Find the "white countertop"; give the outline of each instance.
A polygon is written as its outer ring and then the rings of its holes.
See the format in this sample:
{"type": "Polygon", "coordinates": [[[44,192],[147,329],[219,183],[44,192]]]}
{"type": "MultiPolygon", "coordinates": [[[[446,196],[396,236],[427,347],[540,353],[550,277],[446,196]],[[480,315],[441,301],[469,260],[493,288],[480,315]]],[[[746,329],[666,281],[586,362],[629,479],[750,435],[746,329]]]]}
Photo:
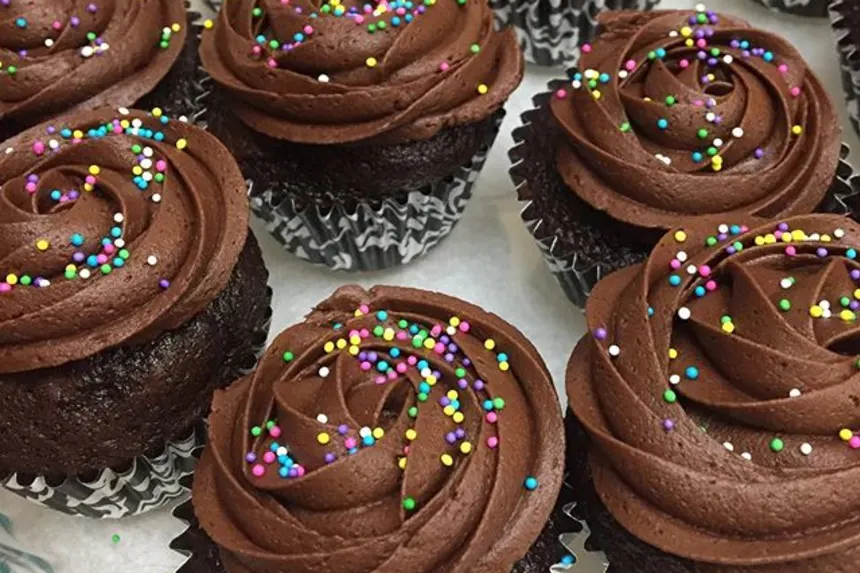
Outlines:
{"type": "MultiPolygon", "coordinates": [[[[543,91],[548,80],[561,75],[558,71],[530,68],[520,88],[507,105],[508,117],[475,190],[475,195],[453,234],[428,256],[404,268],[357,275],[338,274],[312,267],[284,252],[259,224],[255,227],[271,273],[270,282],[275,291],[272,336],[301,319],[310,308],[344,283],[357,282],[365,286],[392,284],[433,288],[477,303],[517,326],[535,343],[551,369],[559,392],[563,396],[563,370],[571,349],[584,330],[583,316],[565,298],[541,257],[538,249],[522,224],[512,184],[507,175],[507,152],[512,144],[510,132],[519,122],[520,113],[531,108],[531,95],[543,91]]],[[[172,573],[183,563],[183,558],[169,549],[168,543],[184,529],[165,509],[137,518],[118,521],[97,521],[72,518],[39,508],[0,489],[0,512],[11,518],[17,538],[27,547],[49,560],[57,573],[172,573]],[[121,536],[117,544],[111,539],[115,534],[121,536]]],[[[781,33],[795,44],[837,101],[845,132],[845,140],[856,150],[860,150],[858,139],[848,124],[841,87],[838,61],[827,21],[796,18],[773,13],[748,0],[714,0],[707,5],[712,10],[742,15],[758,26],[781,33]]],[[[663,0],[662,7],[693,8],[695,0],[663,0]]]]}

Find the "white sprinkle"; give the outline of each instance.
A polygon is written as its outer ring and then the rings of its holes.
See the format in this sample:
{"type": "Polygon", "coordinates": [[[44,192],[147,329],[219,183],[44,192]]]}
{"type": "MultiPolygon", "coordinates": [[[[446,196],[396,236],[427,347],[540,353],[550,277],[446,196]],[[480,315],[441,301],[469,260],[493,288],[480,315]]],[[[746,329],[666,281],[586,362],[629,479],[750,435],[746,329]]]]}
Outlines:
{"type": "Polygon", "coordinates": [[[740,454],[742,458],[748,461],[752,461],[752,457],[750,453],[748,452],[744,452],[740,454]]]}
{"type": "Polygon", "coordinates": [[[154,203],[160,203],[162,198],[160,194],[156,193],[152,195],[152,198],[151,198],[154,203]]]}
{"type": "Polygon", "coordinates": [[[670,165],[671,163],[671,158],[668,157],[659,153],[654,156],[659,160],[666,165],[670,165]]]}
{"type": "Polygon", "coordinates": [[[124,221],[124,217],[122,213],[116,213],[113,218],[113,220],[117,223],[121,223],[124,221]]]}
{"type": "Polygon", "coordinates": [[[187,116],[183,115],[178,118],[181,123],[187,123],[188,121],[188,120],[187,116]]]}
{"type": "Polygon", "coordinates": [[[716,114],[712,112],[708,112],[705,117],[706,121],[710,122],[711,124],[716,118],[716,114]]]}
{"type": "Polygon", "coordinates": [[[449,336],[453,336],[456,334],[457,330],[456,328],[452,326],[448,326],[446,330],[446,332],[449,336]]]}
{"type": "Polygon", "coordinates": [[[823,300],[819,302],[819,306],[824,309],[828,309],[831,307],[830,302],[826,300],[823,300]]]}
{"type": "Polygon", "coordinates": [[[826,318],[825,319],[833,317],[832,316],[832,312],[828,309],[827,309],[823,311],[822,318],[826,318]]]}
{"type": "Polygon", "coordinates": [[[729,442],[724,442],[723,445],[725,449],[731,452],[735,451],[734,450],[734,445],[729,442]]]}
{"type": "Polygon", "coordinates": [[[572,87],[575,89],[580,89],[582,85],[581,81],[579,80],[573,80],[571,83],[572,87]]]}
{"type": "Polygon", "coordinates": [[[695,10],[698,12],[704,12],[706,9],[705,5],[701,3],[697,4],[696,3],[695,10]]]}
{"type": "MultiPolygon", "coordinates": [[[[153,155],[153,149],[148,146],[144,148],[142,152],[145,157],[150,159],[153,155]]],[[[151,167],[151,163],[150,161],[150,165],[151,167]]]]}
{"type": "Polygon", "coordinates": [[[807,239],[805,240],[812,241],[817,241],[820,239],[820,235],[818,233],[814,233],[810,235],[809,235],[807,239]]]}
{"type": "Polygon", "coordinates": [[[608,351],[610,355],[611,356],[616,357],[620,354],[620,350],[619,346],[613,344],[613,345],[609,346],[608,351]]]}
{"type": "Polygon", "coordinates": [[[328,422],[328,417],[324,414],[320,413],[317,417],[317,421],[321,424],[327,424],[328,422]]]}
{"type": "Polygon", "coordinates": [[[718,226],[718,232],[721,233],[727,233],[729,232],[729,228],[726,224],[722,224],[718,226]]]}
{"type": "Polygon", "coordinates": [[[328,75],[324,74],[320,74],[317,79],[318,79],[319,82],[326,83],[330,81],[330,79],[328,75]]]}
{"type": "Polygon", "coordinates": [[[276,454],[278,456],[285,456],[287,455],[289,451],[287,447],[285,446],[281,446],[277,449],[276,454]]]}
{"type": "Polygon", "coordinates": [[[808,443],[804,443],[799,447],[800,451],[804,456],[808,456],[812,453],[813,449],[812,445],[808,443]]]}
{"type": "Polygon", "coordinates": [[[318,374],[321,378],[326,378],[328,377],[330,373],[330,369],[324,366],[319,369],[318,374]]]}
{"type": "Polygon", "coordinates": [[[790,289],[793,285],[793,281],[789,278],[783,278],[785,279],[781,279],[780,284],[781,288],[786,289],[790,289]]]}
{"type": "Polygon", "coordinates": [[[151,172],[147,171],[142,174],[142,179],[147,182],[149,182],[153,180],[153,176],[151,172]]]}
{"type": "Polygon", "coordinates": [[[359,431],[359,435],[362,437],[372,436],[372,432],[369,427],[365,426],[366,427],[362,427],[359,431]]]}
{"type": "Polygon", "coordinates": [[[587,79],[595,79],[599,78],[599,74],[596,70],[592,69],[586,69],[583,75],[587,79]]]}
{"type": "Polygon", "coordinates": [[[162,31],[163,35],[170,36],[172,35],[172,31],[170,27],[164,27],[162,31]]]}
{"type": "Polygon", "coordinates": [[[732,136],[736,138],[740,138],[743,137],[744,133],[743,129],[740,127],[736,127],[732,129],[732,136]]]}
{"type": "Polygon", "coordinates": [[[119,238],[114,241],[114,245],[118,248],[123,248],[125,247],[125,243],[124,239],[119,238]]]}
{"type": "Polygon", "coordinates": [[[124,116],[129,115],[130,111],[127,109],[129,108],[121,107],[117,109],[119,114],[124,116]]]}
{"type": "Polygon", "coordinates": [[[723,143],[724,143],[722,139],[718,138],[717,138],[713,140],[713,145],[718,148],[722,147],[723,143]]]}
{"type": "Polygon", "coordinates": [[[791,389],[789,393],[789,397],[794,398],[801,396],[801,390],[794,388],[795,389],[791,389]]]}
{"type": "Polygon", "coordinates": [[[669,32],[669,37],[676,38],[679,34],[677,31],[673,30],[669,32]]]}
{"type": "Polygon", "coordinates": [[[697,272],[697,267],[692,264],[687,266],[686,270],[689,275],[695,275],[697,272]]]}
{"type": "Polygon", "coordinates": [[[677,374],[671,374],[669,378],[669,383],[672,385],[677,385],[679,384],[681,380],[679,375],[677,374]]]}
{"type": "Polygon", "coordinates": [[[732,64],[733,62],[733,56],[728,54],[723,57],[723,62],[726,64],[732,64]]]}
{"type": "Polygon", "coordinates": [[[91,272],[87,269],[85,268],[80,271],[79,276],[83,279],[89,279],[91,276],[91,272]]]}
{"type": "Polygon", "coordinates": [[[98,49],[100,52],[104,52],[110,49],[110,45],[107,43],[102,43],[98,48],[98,49]]]}
{"type": "Polygon", "coordinates": [[[689,319],[691,315],[691,311],[686,307],[682,307],[678,309],[677,313],[678,317],[682,320],[687,320],[689,319]]]}
{"type": "Polygon", "coordinates": [[[80,54],[82,57],[87,58],[91,58],[94,53],[94,49],[90,46],[86,46],[81,49],[80,54]]]}
{"type": "Polygon", "coordinates": [[[15,150],[11,147],[7,147],[5,151],[5,154],[8,155],[12,154],[14,151],[15,150]]]}
{"type": "Polygon", "coordinates": [[[49,48],[51,48],[54,44],[54,40],[49,38],[44,41],[44,45],[49,48]]]}
{"type": "Polygon", "coordinates": [[[49,147],[53,150],[57,150],[60,146],[59,142],[55,139],[51,139],[50,141],[49,139],[49,147]]]}
{"type": "Polygon", "coordinates": [[[45,288],[51,286],[51,282],[50,281],[46,279],[42,279],[40,286],[41,288],[45,288]]]}
{"type": "Polygon", "coordinates": [[[432,375],[432,370],[429,368],[425,368],[420,371],[420,375],[424,378],[426,378],[432,375]]]}
{"type": "Polygon", "coordinates": [[[142,125],[142,120],[138,118],[136,118],[132,120],[132,126],[135,128],[140,128],[142,125]]]}
{"type": "Polygon", "coordinates": [[[147,259],[147,261],[146,261],[148,265],[153,266],[157,265],[158,261],[157,257],[154,255],[150,255],[147,259]]]}
{"type": "Polygon", "coordinates": [[[141,161],[140,163],[140,167],[145,170],[151,169],[152,165],[152,161],[147,155],[147,158],[141,161]]]}
{"type": "Polygon", "coordinates": [[[681,262],[685,262],[687,260],[688,256],[686,252],[684,251],[680,251],[676,254],[676,258],[681,262]]]}
{"type": "Polygon", "coordinates": [[[838,228],[834,230],[833,234],[836,238],[840,239],[844,237],[845,233],[844,229],[838,228]]]}
{"type": "Polygon", "coordinates": [[[617,75],[621,79],[626,79],[628,76],[629,75],[627,70],[620,70],[617,75]]]}

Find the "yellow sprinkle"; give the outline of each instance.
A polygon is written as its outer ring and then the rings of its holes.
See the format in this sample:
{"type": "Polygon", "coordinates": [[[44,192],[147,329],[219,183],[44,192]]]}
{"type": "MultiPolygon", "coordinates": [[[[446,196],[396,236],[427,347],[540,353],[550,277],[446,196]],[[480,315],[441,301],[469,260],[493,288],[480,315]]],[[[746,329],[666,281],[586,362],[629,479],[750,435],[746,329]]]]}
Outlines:
{"type": "Polygon", "coordinates": [[[485,84],[479,84],[477,88],[478,93],[482,95],[488,93],[489,89],[485,84]]]}
{"type": "Polygon", "coordinates": [[[454,316],[449,321],[450,326],[457,327],[460,325],[461,321],[458,317],[454,316]]]}
{"type": "Polygon", "coordinates": [[[386,328],[383,333],[383,339],[386,341],[393,341],[395,336],[395,331],[391,328],[386,328]]]}
{"type": "Polygon", "coordinates": [[[845,428],[841,430],[840,429],[839,436],[843,441],[849,441],[853,436],[853,432],[849,429],[845,428]]]}
{"type": "Polygon", "coordinates": [[[647,102],[651,102],[652,100],[651,98],[646,96],[646,97],[643,98],[643,101],[647,102]]]}
{"type": "Polygon", "coordinates": [[[75,130],[73,133],[73,138],[76,139],[81,139],[84,137],[84,133],[80,130],[75,130]]]}
{"type": "Polygon", "coordinates": [[[809,313],[812,317],[817,318],[821,317],[823,314],[823,308],[817,305],[814,305],[810,308],[809,313]]]}
{"type": "Polygon", "coordinates": [[[449,390],[446,395],[449,400],[457,400],[459,396],[458,392],[455,390],[449,390]]]}
{"type": "Polygon", "coordinates": [[[694,42],[692,38],[687,38],[689,39],[685,40],[685,45],[688,47],[692,47],[694,46],[694,42]]]}
{"type": "Polygon", "coordinates": [[[801,230],[795,230],[793,231],[792,232],[792,239],[796,241],[802,241],[806,239],[807,237],[805,233],[801,230]]]}
{"type": "Polygon", "coordinates": [[[453,465],[454,461],[452,457],[448,454],[443,454],[440,459],[442,464],[447,467],[451,467],[453,465]]]}
{"type": "Polygon", "coordinates": [[[796,135],[800,135],[803,131],[803,130],[802,126],[798,125],[794,125],[791,129],[792,134],[796,135]]]}
{"type": "Polygon", "coordinates": [[[600,91],[595,89],[591,93],[592,97],[596,100],[600,99],[601,95],[601,93],[600,91]]]}
{"type": "Polygon", "coordinates": [[[722,323],[722,330],[727,333],[730,334],[734,332],[735,328],[734,324],[731,322],[727,321],[727,322],[722,323]]]}
{"type": "Polygon", "coordinates": [[[74,264],[70,264],[65,267],[65,271],[74,272],[78,271],[77,270],[77,268],[74,264]]]}
{"type": "Polygon", "coordinates": [[[368,57],[366,60],[366,65],[371,68],[375,67],[378,63],[376,58],[372,57],[368,57]]]}
{"type": "Polygon", "coordinates": [[[171,25],[171,30],[175,33],[176,33],[180,32],[182,28],[180,24],[179,23],[175,23],[171,25]]]}
{"type": "Polygon", "coordinates": [[[186,148],[188,143],[186,139],[182,138],[176,141],[176,145],[175,143],[177,149],[182,150],[186,148]]]}
{"type": "Polygon", "coordinates": [[[765,243],[768,244],[772,244],[776,243],[776,238],[774,234],[770,233],[766,235],[765,236],[765,243]]]}
{"type": "Polygon", "coordinates": [[[691,36],[693,32],[691,28],[689,26],[685,26],[681,28],[680,32],[682,36],[682,37],[687,38],[691,36]]]}
{"type": "Polygon", "coordinates": [[[450,405],[444,407],[443,412],[446,416],[450,417],[454,415],[456,411],[454,407],[450,405]]]}
{"type": "Polygon", "coordinates": [[[823,242],[831,242],[831,238],[830,235],[826,234],[824,234],[820,236],[820,240],[823,242]]]}
{"type": "Polygon", "coordinates": [[[353,345],[351,345],[348,349],[349,354],[353,356],[357,356],[360,352],[360,350],[359,346],[353,345]]]}
{"type": "Polygon", "coordinates": [[[372,434],[374,438],[378,440],[383,438],[385,434],[384,428],[378,427],[373,430],[372,434]]]}
{"type": "Polygon", "coordinates": [[[89,173],[94,176],[99,174],[100,172],[100,168],[96,165],[91,165],[88,170],[89,173]]]}
{"type": "Polygon", "coordinates": [[[855,313],[847,309],[841,311],[839,316],[843,321],[847,322],[851,322],[857,319],[855,313]]]}
{"type": "Polygon", "coordinates": [[[715,75],[713,74],[708,74],[707,77],[709,81],[709,82],[713,82],[715,79],[715,75]]]}
{"type": "Polygon", "coordinates": [[[427,349],[433,349],[436,343],[436,341],[432,338],[429,337],[424,340],[423,346],[427,349]]]}
{"type": "Polygon", "coordinates": [[[510,367],[508,362],[507,361],[503,361],[498,364],[500,371],[508,371],[510,367]]]}
{"type": "Polygon", "coordinates": [[[13,286],[17,284],[18,282],[18,277],[14,274],[9,273],[6,277],[6,283],[13,286]]]}
{"type": "Polygon", "coordinates": [[[133,174],[136,175],[142,175],[143,171],[142,167],[138,166],[140,165],[135,165],[132,169],[133,174]]]}
{"type": "Polygon", "coordinates": [[[855,290],[853,294],[854,298],[860,300],[860,288],[859,288],[855,290]]]}
{"type": "Polygon", "coordinates": [[[791,234],[787,233],[785,233],[781,235],[781,240],[785,243],[789,243],[793,241],[791,234]]]}
{"type": "Polygon", "coordinates": [[[675,232],[674,237],[677,242],[682,243],[686,240],[687,236],[685,232],[683,230],[679,230],[675,232]]]}
{"type": "Polygon", "coordinates": [[[485,339],[484,348],[488,350],[492,350],[494,349],[496,345],[495,341],[491,338],[486,340],[485,339]]]}
{"type": "Polygon", "coordinates": [[[93,191],[94,187],[94,186],[87,183],[85,183],[83,187],[86,192],[90,192],[93,191]]]}
{"type": "Polygon", "coordinates": [[[418,438],[417,437],[417,431],[413,429],[408,429],[405,433],[406,440],[413,441],[418,438]]]}
{"type": "Polygon", "coordinates": [[[460,446],[460,450],[462,454],[467,455],[471,453],[472,449],[472,444],[469,442],[464,442],[466,441],[462,442],[460,446]]]}
{"type": "Polygon", "coordinates": [[[764,237],[759,235],[755,237],[754,241],[757,246],[763,246],[765,243],[765,239],[764,237]]]}
{"type": "Polygon", "coordinates": [[[433,375],[431,374],[425,378],[425,382],[432,387],[433,386],[437,383],[437,378],[433,375]]]}
{"type": "Polygon", "coordinates": [[[330,435],[325,432],[321,433],[317,435],[317,440],[321,445],[325,445],[329,443],[331,439],[330,435]]]}
{"type": "Polygon", "coordinates": [[[338,349],[342,349],[346,348],[347,344],[347,342],[345,339],[341,338],[336,341],[336,346],[338,349]]]}
{"type": "Polygon", "coordinates": [[[208,19],[206,20],[205,20],[203,25],[205,29],[209,30],[213,28],[214,27],[214,23],[212,19],[208,19]]]}
{"type": "Polygon", "coordinates": [[[405,470],[407,466],[407,458],[405,457],[401,457],[398,461],[398,465],[401,470],[405,470]]]}
{"type": "Polygon", "coordinates": [[[356,317],[360,317],[364,314],[360,309],[356,309],[354,313],[355,318],[356,317]]]}
{"type": "Polygon", "coordinates": [[[454,422],[458,424],[463,422],[464,420],[464,414],[461,412],[456,412],[453,416],[452,418],[454,422]]]}
{"type": "Polygon", "coordinates": [[[152,115],[157,118],[162,116],[163,115],[163,111],[160,107],[156,107],[152,109],[152,115]]]}
{"type": "Polygon", "coordinates": [[[359,345],[361,342],[361,337],[358,335],[352,335],[349,340],[349,342],[353,345],[359,345]]]}
{"type": "Polygon", "coordinates": [[[678,356],[678,351],[674,348],[669,348],[668,354],[669,358],[669,359],[673,360],[677,358],[678,356]]]}
{"type": "Polygon", "coordinates": [[[45,251],[49,249],[50,245],[49,241],[44,239],[41,239],[36,242],[36,248],[41,251],[45,251]]]}
{"type": "Polygon", "coordinates": [[[335,347],[334,343],[330,341],[327,341],[324,346],[324,350],[326,353],[330,353],[334,351],[335,347]]]}

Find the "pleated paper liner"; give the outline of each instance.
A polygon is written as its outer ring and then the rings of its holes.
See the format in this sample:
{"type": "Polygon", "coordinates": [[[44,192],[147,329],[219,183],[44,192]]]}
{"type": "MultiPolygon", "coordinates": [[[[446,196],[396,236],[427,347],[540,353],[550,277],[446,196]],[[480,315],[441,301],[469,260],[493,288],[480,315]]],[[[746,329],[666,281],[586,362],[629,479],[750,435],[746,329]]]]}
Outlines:
{"type": "MultiPolygon", "coordinates": [[[[605,555],[592,549],[588,541],[589,530],[576,509],[575,493],[571,485],[564,483],[558,502],[548,522],[528,554],[515,565],[510,573],[606,573],[605,555]]],[[[200,526],[194,512],[192,501],[188,499],[174,509],[173,515],[187,526],[186,530],[169,544],[171,548],[188,559],[175,573],[226,573],[217,546],[200,526]]],[[[191,476],[183,479],[183,486],[190,489],[192,484],[191,476]]],[[[199,457],[202,453],[202,447],[194,454],[199,457]]]]}
{"type": "Polygon", "coordinates": [[[801,16],[815,18],[823,18],[827,16],[829,0],[754,0],[758,3],[773,10],[797,16],[801,16]]]}
{"type": "Polygon", "coordinates": [[[573,65],[578,61],[581,45],[594,37],[598,28],[596,17],[600,12],[608,10],[626,10],[647,11],[659,4],[658,0],[489,0],[496,14],[497,22],[501,27],[509,25],[515,28],[520,45],[524,52],[526,61],[543,66],[564,67],[573,65]]]}
{"type": "Polygon", "coordinates": [[[830,4],[829,15],[840,60],[843,90],[851,124],[857,133],[860,134],[860,44],[860,3],[855,0],[837,0],[830,4]]]}
{"type": "MultiPolygon", "coordinates": [[[[187,495],[188,489],[182,485],[182,479],[192,474],[197,462],[194,452],[205,444],[207,431],[204,421],[200,421],[178,438],[165,443],[163,448],[135,458],[122,468],[109,468],[88,475],[59,478],[13,474],[0,479],[0,485],[13,493],[56,511],[76,516],[113,519],[142,514],[162,507],[174,500],[187,495]]],[[[241,361],[242,367],[224,380],[225,384],[252,370],[265,348],[272,316],[271,302],[272,290],[267,288],[267,310],[264,321],[253,338],[253,351],[246,359],[241,361]]]]}
{"type": "MultiPolygon", "coordinates": [[[[572,303],[583,308],[592,289],[601,278],[625,266],[641,262],[647,257],[651,246],[663,233],[657,233],[641,230],[612,219],[605,213],[595,209],[577,197],[562,181],[556,169],[553,138],[548,128],[550,120],[548,106],[551,94],[566,83],[565,79],[549,82],[549,91],[533,97],[535,108],[522,114],[522,125],[513,131],[515,146],[508,152],[513,166],[510,171],[522,205],[521,218],[540,249],[549,268],[572,303]],[[547,192],[558,195],[559,205],[573,205],[577,216],[577,236],[582,244],[575,244],[563,237],[561,228],[554,228],[539,212],[534,197],[547,192]]],[[[837,167],[831,187],[816,211],[856,215],[856,197],[860,192],[860,180],[847,160],[848,148],[843,142],[837,167]]]]}

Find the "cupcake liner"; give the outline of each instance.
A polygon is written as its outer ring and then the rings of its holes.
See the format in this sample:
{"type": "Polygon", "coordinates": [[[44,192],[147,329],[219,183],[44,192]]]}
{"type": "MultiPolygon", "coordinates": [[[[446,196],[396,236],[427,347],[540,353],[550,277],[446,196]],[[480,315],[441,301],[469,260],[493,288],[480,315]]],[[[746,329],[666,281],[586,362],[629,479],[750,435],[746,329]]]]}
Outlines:
{"type": "Polygon", "coordinates": [[[851,123],[856,132],[860,135],[860,47],[851,42],[850,26],[860,26],[860,10],[857,10],[857,3],[853,0],[837,0],[830,5],[829,16],[836,40],[836,44],[840,59],[843,89],[851,123]],[[854,23],[848,16],[852,11],[856,11],[854,23]]]}
{"type": "Polygon", "coordinates": [[[827,16],[829,0],[756,0],[754,1],[770,9],[799,16],[823,18],[827,16]]]}
{"type": "Polygon", "coordinates": [[[370,271],[406,264],[428,252],[450,233],[461,218],[472,193],[473,186],[488,156],[505,114],[501,109],[494,117],[494,128],[482,147],[467,164],[460,166],[448,177],[418,190],[405,190],[386,200],[353,204],[334,203],[327,205],[303,204],[292,198],[274,199],[282,195],[271,189],[256,189],[249,180],[252,211],[265,222],[268,230],[288,251],[311,263],[345,271],[370,271]]]}
{"type": "MultiPolygon", "coordinates": [[[[601,278],[619,269],[609,265],[584,259],[574,246],[565,241],[538,213],[534,201],[523,198],[541,193],[541,189],[531,189],[529,179],[524,169],[526,162],[541,161],[548,162],[547,168],[554,170],[554,154],[551,149],[539,148],[529,151],[530,140],[533,140],[533,123],[548,103],[551,94],[564,84],[565,80],[555,80],[549,83],[550,91],[535,96],[533,100],[535,108],[522,114],[522,125],[513,131],[514,146],[509,153],[513,166],[509,171],[516,186],[519,199],[523,206],[520,215],[526,227],[538,245],[547,264],[570,301],[582,309],[593,288],[601,278]]],[[[860,191],[860,177],[855,176],[853,168],[846,160],[849,152],[848,146],[843,142],[840,151],[840,157],[831,187],[816,211],[856,215],[860,191]]],[[[610,219],[604,214],[583,203],[583,208],[593,210],[595,218],[610,219]]],[[[648,251],[643,251],[642,258],[646,255],[648,251]]]]}
{"type": "MultiPolygon", "coordinates": [[[[202,420],[178,439],[167,442],[157,453],[136,457],[121,469],[104,469],[93,475],[54,478],[43,476],[27,476],[14,473],[0,479],[0,486],[17,495],[54,510],[71,515],[95,518],[115,519],[142,514],[162,507],[188,494],[189,489],[182,484],[183,478],[192,474],[199,459],[193,454],[205,444],[207,433],[206,420],[202,420]]],[[[273,313],[270,305],[264,322],[253,337],[253,352],[233,376],[237,377],[252,371],[264,350],[273,313]]],[[[272,289],[267,287],[268,298],[271,302],[272,289]]]]}
{"type": "MultiPolygon", "coordinates": [[[[511,573],[607,573],[606,557],[600,552],[592,549],[589,542],[590,530],[579,510],[573,483],[564,482],[555,508],[545,528],[527,556],[515,564],[511,573]]],[[[173,509],[173,516],[185,524],[187,529],[171,542],[170,548],[188,559],[175,573],[224,573],[218,548],[198,523],[191,500],[187,500],[173,509]]],[[[182,479],[182,485],[190,490],[192,483],[191,476],[182,479]]],[[[204,449],[200,448],[194,453],[198,458],[204,449]]]]}
{"type": "Polygon", "coordinates": [[[9,573],[21,572],[40,573],[54,573],[54,569],[48,561],[19,542],[15,537],[12,520],[0,512],[0,572],[9,573]]]}
{"type": "Polygon", "coordinates": [[[575,64],[579,57],[580,46],[595,36],[598,26],[595,16],[605,10],[625,10],[648,11],[658,4],[658,0],[490,0],[490,5],[494,9],[499,26],[513,26],[525,55],[526,61],[544,66],[566,66],[575,64]]]}

